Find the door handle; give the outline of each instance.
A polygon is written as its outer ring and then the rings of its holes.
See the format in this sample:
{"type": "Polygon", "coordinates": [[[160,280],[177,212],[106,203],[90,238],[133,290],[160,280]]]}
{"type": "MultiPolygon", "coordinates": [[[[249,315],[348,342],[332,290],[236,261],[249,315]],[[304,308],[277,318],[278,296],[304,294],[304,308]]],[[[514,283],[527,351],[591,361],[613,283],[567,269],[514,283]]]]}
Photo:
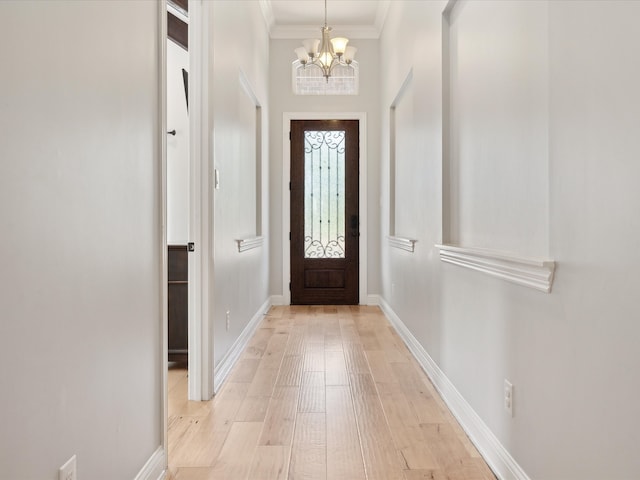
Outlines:
{"type": "Polygon", "coordinates": [[[354,237],[358,237],[359,235],[359,219],[358,215],[352,215],[350,218],[351,235],[354,237]]]}

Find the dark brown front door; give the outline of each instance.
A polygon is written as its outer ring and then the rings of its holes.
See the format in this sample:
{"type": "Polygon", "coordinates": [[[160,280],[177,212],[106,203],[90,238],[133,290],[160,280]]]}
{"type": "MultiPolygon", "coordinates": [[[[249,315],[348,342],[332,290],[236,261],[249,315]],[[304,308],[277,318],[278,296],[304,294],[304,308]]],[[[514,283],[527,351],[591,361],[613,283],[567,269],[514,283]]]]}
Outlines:
{"type": "Polygon", "coordinates": [[[300,120],[291,122],[291,304],[358,304],[359,238],[359,178],[359,122],[355,120],[300,120]]]}

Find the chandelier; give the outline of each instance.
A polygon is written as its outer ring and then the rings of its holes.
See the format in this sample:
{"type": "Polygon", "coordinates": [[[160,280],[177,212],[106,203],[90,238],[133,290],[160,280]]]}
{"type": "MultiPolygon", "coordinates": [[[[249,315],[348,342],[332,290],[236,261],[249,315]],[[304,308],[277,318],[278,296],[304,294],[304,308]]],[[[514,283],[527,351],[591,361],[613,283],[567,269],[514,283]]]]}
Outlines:
{"type": "Polygon", "coordinates": [[[307,39],[303,41],[303,46],[299,47],[294,50],[300,62],[305,69],[307,65],[316,66],[322,70],[323,75],[327,82],[333,71],[338,65],[345,66],[350,66],[358,48],[351,46],[347,46],[349,39],[342,37],[331,38],[330,33],[332,29],[327,24],[327,0],[325,0],[325,20],[324,25],[321,29],[322,35],[322,39],[307,39]]]}

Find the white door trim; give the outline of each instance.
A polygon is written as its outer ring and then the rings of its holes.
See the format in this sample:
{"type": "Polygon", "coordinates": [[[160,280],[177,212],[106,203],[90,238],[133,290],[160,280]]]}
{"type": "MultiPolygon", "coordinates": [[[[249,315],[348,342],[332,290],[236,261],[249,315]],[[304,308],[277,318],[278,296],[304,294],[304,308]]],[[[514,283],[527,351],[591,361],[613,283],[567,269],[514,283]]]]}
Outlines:
{"type": "Polygon", "coordinates": [[[188,275],[188,313],[189,370],[188,399],[193,400],[209,400],[213,394],[212,361],[209,316],[210,300],[209,295],[211,250],[210,215],[213,210],[210,183],[209,153],[210,149],[208,75],[210,59],[208,55],[209,37],[208,21],[210,5],[202,0],[189,0],[189,88],[189,133],[190,139],[189,158],[190,180],[189,221],[189,240],[195,244],[195,251],[189,252],[188,275]]]}
{"type": "Polygon", "coordinates": [[[167,119],[167,17],[166,7],[164,3],[158,3],[158,92],[158,102],[159,106],[157,123],[160,155],[160,165],[161,227],[161,273],[159,281],[161,303],[160,307],[161,317],[161,346],[160,350],[161,384],[160,398],[162,403],[160,424],[162,429],[161,447],[157,450],[161,453],[154,454],[155,461],[165,468],[167,464],[168,438],[168,380],[167,376],[168,366],[168,261],[167,228],[167,119]]]}
{"type": "Polygon", "coordinates": [[[359,120],[359,206],[360,226],[359,249],[359,302],[362,306],[368,303],[367,292],[367,239],[368,235],[367,222],[367,166],[366,135],[367,129],[365,112],[347,113],[290,112],[284,112],[283,117],[283,160],[282,219],[283,231],[282,235],[283,267],[283,296],[285,305],[291,304],[291,296],[289,288],[290,278],[290,245],[289,241],[290,223],[290,195],[289,191],[290,173],[290,141],[289,136],[291,120],[359,120]]]}

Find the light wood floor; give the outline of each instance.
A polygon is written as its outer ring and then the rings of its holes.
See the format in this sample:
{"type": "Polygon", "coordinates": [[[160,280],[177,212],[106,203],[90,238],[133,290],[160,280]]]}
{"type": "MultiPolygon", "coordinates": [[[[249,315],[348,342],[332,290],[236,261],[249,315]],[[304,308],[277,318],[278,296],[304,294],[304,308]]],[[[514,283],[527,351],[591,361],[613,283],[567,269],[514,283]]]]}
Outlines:
{"type": "Polygon", "coordinates": [[[379,309],[375,307],[273,307],[265,318],[219,394],[209,402],[187,402],[187,372],[182,369],[171,369],[169,375],[169,480],[267,480],[290,479],[363,480],[496,480],[494,476],[447,409],[429,381],[379,309]]]}

